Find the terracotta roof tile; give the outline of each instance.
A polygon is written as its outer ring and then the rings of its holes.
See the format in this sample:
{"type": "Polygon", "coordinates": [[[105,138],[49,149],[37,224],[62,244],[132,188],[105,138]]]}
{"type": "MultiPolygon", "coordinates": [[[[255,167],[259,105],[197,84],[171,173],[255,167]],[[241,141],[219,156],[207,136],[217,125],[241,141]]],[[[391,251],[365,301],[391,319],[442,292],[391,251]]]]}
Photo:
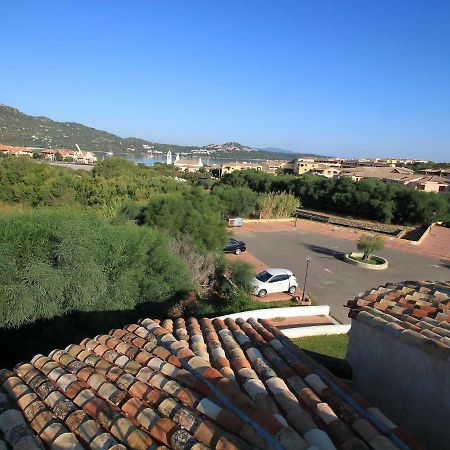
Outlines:
{"type": "MultiPolygon", "coordinates": [[[[144,448],[204,449],[231,450],[256,448],[265,449],[322,449],[419,448],[412,437],[387,419],[344,382],[326,370],[297,347],[268,320],[179,319],[159,321],[148,319],[113,330],[108,334],[86,339],[63,350],[53,350],[49,356],[37,355],[30,362],[16,366],[15,372],[0,370],[0,437],[11,445],[13,433],[4,432],[2,419],[5,403],[12,412],[9,428],[24,431],[20,439],[32,440],[28,448],[43,448],[43,444],[57,448],[82,448],[86,446],[103,449],[144,448]]],[[[393,333],[398,333],[407,341],[430,341],[434,351],[440,351],[450,337],[450,325],[438,320],[430,308],[441,311],[429,292],[419,292],[429,297],[415,300],[410,308],[428,312],[435,317],[407,322],[400,317],[406,314],[401,302],[411,291],[407,285],[401,293],[393,291],[392,287],[380,289],[370,294],[370,299],[351,303],[358,306],[356,318],[393,333]],[[371,301],[387,307],[383,312],[369,306],[371,301]],[[397,306],[399,310],[394,313],[388,312],[397,306]]]]}
{"type": "Polygon", "coordinates": [[[362,294],[346,304],[350,308],[349,317],[380,328],[385,332],[396,336],[405,342],[418,346],[423,350],[431,352],[441,358],[446,359],[450,358],[450,328],[449,324],[450,318],[450,286],[448,282],[414,281],[407,281],[396,284],[389,283],[375,290],[379,293],[376,300],[372,291],[362,294]],[[381,311],[376,306],[382,302],[387,306],[381,311]]]}

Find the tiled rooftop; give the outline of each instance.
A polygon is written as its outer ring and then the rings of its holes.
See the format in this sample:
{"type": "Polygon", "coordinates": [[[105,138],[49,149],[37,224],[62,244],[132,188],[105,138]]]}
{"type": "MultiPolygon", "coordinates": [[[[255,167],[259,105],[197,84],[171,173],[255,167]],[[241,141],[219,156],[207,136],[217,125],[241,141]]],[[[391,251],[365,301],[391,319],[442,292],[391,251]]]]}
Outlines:
{"type": "Polygon", "coordinates": [[[0,448],[29,449],[51,448],[56,449],[173,449],[200,450],[209,448],[218,450],[249,449],[370,449],[423,449],[408,433],[397,426],[341,380],[319,365],[290,341],[268,320],[213,320],[188,318],[162,321],[147,319],[69,346],[64,350],[54,350],[47,356],[38,354],[28,363],[20,363],[11,370],[0,370],[0,448]]]}
{"type": "Polygon", "coordinates": [[[437,356],[450,360],[450,282],[412,281],[406,281],[394,284],[390,283],[362,294],[347,303],[350,308],[349,317],[372,325],[407,342],[420,346],[426,351],[434,351],[437,356]]]}

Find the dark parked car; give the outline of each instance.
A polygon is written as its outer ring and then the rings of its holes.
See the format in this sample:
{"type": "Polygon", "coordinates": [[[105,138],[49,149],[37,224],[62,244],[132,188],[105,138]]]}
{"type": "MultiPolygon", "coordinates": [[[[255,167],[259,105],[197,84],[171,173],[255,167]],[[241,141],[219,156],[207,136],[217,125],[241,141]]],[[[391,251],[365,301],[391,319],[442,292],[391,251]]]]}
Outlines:
{"type": "Polygon", "coordinates": [[[246,250],[246,246],[245,242],[236,240],[232,238],[229,238],[229,241],[225,244],[224,248],[224,252],[229,253],[234,253],[237,255],[246,250]]]}

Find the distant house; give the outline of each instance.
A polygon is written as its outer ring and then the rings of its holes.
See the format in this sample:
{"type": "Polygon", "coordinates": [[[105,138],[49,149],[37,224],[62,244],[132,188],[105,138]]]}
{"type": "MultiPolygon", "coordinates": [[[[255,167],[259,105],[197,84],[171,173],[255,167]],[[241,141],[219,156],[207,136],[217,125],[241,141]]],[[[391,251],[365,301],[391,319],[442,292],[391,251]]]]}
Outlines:
{"type": "Polygon", "coordinates": [[[1,152],[8,155],[15,156],[21,156],[32,157],[33,155],[33,151],[31,148],[27,147],[12,146],[0,144],[0,152],[1,152]]]}
{"type": "Polygon", "coordinates": [[[80,164],[93,164],[98,160],[93,152],[83,152],[79,150],[57,149],[47,149],[40,152],[45,158],[51,161],[57,161],[57,153],[61,156],[63,160],[68,161],[74,162],[80,164]]]}
{"type": "Polygon", "coordinates": [[[179,158],[179,154],[177,154],[174,162],[174,166],[183,171],[189,172],[189,173],[198,171],[204,166],[202,162],[201,157],[197,160],[185,159],[181,159],[179,158]]]}
{"type": "Polygon", "coordinates": [[[56,161],[57,159],[57,153],[61,156],[63,160],[69,159],[73,160],[75,152],[76,151],[64,149],[45,149],[47,150],[42,150],[41,153],[44,157],[44,158],[49,160],[52,161],[56,161]]]}
{"type": "Polygon", "coordinates": [[[443,177],[450,178],[450,168],[446,168],[448,169],[428,169],[420,170],[420,173],[424,175],[437,175],[443,177]]]}
{"type": "Polygon", "coordinates": [[[219,167],[218,172],[219,178],[228,173],[231,173],[238,170],[245,170],[252,169],[262,171],[264,170],[264,165],[259,163],[234,162],[236,163],[233,163],[223,164],[219,167]]]}
{"type": "Polygon", "coordinates": [[[340,174],[341,170],[341,169],[337,167],[324,166],[322,165],[312,170],[311,173],[323,176],[329,178],[334,178],[340,174]]]}
{"type": "Polygon", "coordinates": [[[450,192],[450,179],[439,176],[433,175],[431,176],[424,176],[417,182],[416,187],[417,190],[421,190],[427,192],[432,192],[439,193],[450,192]]]}
{"type": "Polygon", "coordinates": [[[393,181],[410,175],[414,175],[414,171],[410,169],[400,167],[382,166],[384,167],[368,166],[359,166],[361,167],[347,168],[343,168],[340,173],[338,177],[345,177],[343,176],[351,177],[353,181],[359,181],[366,178],[374,178],[378,179],[383,180],[389,179],[393,181]]]}
{"type": "Polygon", "coordinates": [[[450,180],[446,178],[434,175],[429,176],[425,176],[421,174],[414,173],[413,170],[402,167],[359,167],[350,169],[342,169],[338,176],[339,177],[347,176],[352,178],[353,182],[368,178],[376,178],[388,184],[400,184],[408,188],[429,192],[441,193],[450,192],[450,180]]]}
{"type": "Polygon", "coordinates": [[[74,162],[81,164],[86,164],[93,165],[97,160],[97,159],[94,153],[89,151],[85,152],[79,150],[74,153],[73,158],[74,158],[74,162]]]}

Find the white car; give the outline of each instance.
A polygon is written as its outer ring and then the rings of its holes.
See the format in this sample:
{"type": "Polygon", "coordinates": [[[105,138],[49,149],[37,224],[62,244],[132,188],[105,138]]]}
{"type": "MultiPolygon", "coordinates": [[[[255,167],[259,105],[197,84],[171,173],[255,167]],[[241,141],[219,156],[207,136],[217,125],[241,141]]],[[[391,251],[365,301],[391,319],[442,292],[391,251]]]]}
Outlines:
{"type": "Polygon", "coordinates": [[[289,270],[276,268],[269,268],[255,275],[255,277],[252,281],[253,289],[253,293],[260,297],[264,297],[269,293],[287,292],[291,294],[294,294],[298,286],[297,280],[293,273],[289,270]]]}

